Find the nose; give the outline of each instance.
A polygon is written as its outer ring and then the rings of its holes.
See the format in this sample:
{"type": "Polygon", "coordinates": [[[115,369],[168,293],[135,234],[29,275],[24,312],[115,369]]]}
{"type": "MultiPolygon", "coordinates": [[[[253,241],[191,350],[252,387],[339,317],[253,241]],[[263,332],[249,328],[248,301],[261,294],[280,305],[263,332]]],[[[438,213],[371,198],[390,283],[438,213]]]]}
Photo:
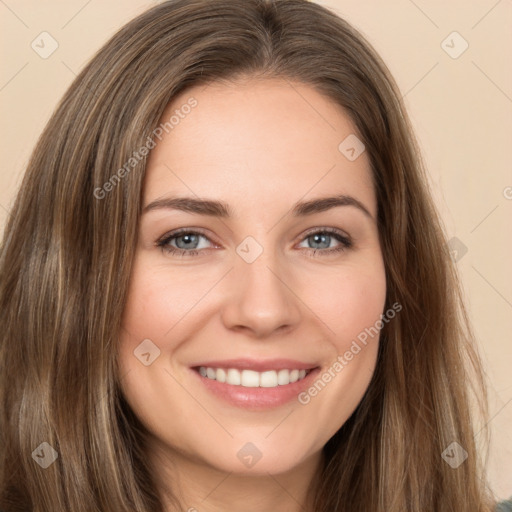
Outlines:
{"type": "Polygon", "coordinates": [[[230,273],[227,293],[222,312],[222,320],[226,328],[239,331],[245,331],[254,338],[263,338],[271,336],[273,332],[292,330],[299,322],[301,313],[300,306],[299,291],[295,289],[292,275],[277,258],[273,256],[270,250],[265,250],[254,262],[248,263],[241,258],[236,258],[235,267],[230,273]]]}

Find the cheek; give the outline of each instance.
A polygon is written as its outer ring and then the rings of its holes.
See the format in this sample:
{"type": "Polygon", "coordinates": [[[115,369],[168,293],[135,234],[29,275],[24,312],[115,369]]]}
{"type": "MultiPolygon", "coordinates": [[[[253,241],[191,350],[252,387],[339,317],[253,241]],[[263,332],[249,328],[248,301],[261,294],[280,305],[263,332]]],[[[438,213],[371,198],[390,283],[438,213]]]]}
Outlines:
{"type": "Polygon", "coordinates": [[[175,325],[181,325],[180,321],[197,301],[198,290],[183,282],[184,278],[173,273],[158,271],[158,267],[151,267],[142,257],[140,261],[136,260],[131,278],[130,287],[122,321],[118,355],[120,382],[124,397],[143,424],[152,432],[159,432],[163,425],[172,423],[166,404],[175,411],[179,406],[183,391],[173,378],[172,357],[180,343],[172,331],[175,325]]]}
{"type": "Polygon", "coordinates": [[[153,271],[147,263],[144,269],[142,264],[135,265],[122,324],[132,343],[148,338],[167,344],[161,349],[170,349],[169,341],[172,345],[172,337],[170,332],[199,302],[213,282],[212,276],[204,276],[193,275],[189,272],[163,270],[156,267],[153,271]]]}
{"type": "MultiPolygon", "coordinates": [[[[215,423],[205,430],[209,422],[198,421],[205,412],[171,374],[180,371],[179,361],[181,348],[193,345],[195,337],[201,338],[201,330],[215,324],[223,307],[231,305],[221,291],[207,295],[226,272],[225,268],[168,269],[146,262],[135,265],[123,321],[123,329],[120,342],[121,384],[124,396],[143,424],[160,439],[191,454],[201,453],[223,462],[238,447],[218,444],[223,434],[215,423]],[[142,341],[147,338],[157,340],[162,354],[149,366],[144,366],[132,353],[142,341]]],[[[278,447],[289,445],[283,464],[304,452],[312,453],[320,449],[350,416],[365,393],[374,370],[378,344],[378,335],[356,352],[351,343],[367,328],[373,326],[383,313],[386,291],[385,274],[380,256],[376,253],[336,266],[312,266],[294,267],[289,276],[301,313],[297,329],[300,334],[311,328],[314,333],[321,333],[325,368],[319,377],[325,383],[312,386],[293,407],[297,410],[294,423],[285,423],[268,438],[268,427],[261,434],[252,419],[250,424],[233,417],[232,411],[221,422],[238,435],[233,443],[237,444],[247,437],[248,432],[260,437],[261,447],[271,453],[280,452],[278,447]]],[[[227,290],[232,282],[223,283],[227,290]]],[[[225,462],[227,470],[231,467],[225,462]]]]}
{"type": "Polygon", "coordinates": [[[348,265],[331,274],[329,278],[317,280],[317,284],[323,284],[324,293],[319,293],[320,287],[316,288],[317,292],[311,295],[309,305],[328,328],[324,332],[331,347],[331,357],[313,385],[300,396],[299,400],[324,427],[326,440],[337,431],[354,411],[367,389],[375,369],[378,351],[382,315],[384,311],[386,295],[386,282],[384,266],[381,257],[367,259],[366,264],[348,265]]]}
{"type": "Polygon", "coordinates": [[[311,295],[308,304],[329,329],[332,343],[336,345],[337,352],[342,353],[350,347],[352,341],[378,322],[383,312],[386,296],[386,282],[384,268],[381,259],[375,259],[368,265],[355,267],[347,266],[317,282],[318,286],[315,293],[311,295]]]}

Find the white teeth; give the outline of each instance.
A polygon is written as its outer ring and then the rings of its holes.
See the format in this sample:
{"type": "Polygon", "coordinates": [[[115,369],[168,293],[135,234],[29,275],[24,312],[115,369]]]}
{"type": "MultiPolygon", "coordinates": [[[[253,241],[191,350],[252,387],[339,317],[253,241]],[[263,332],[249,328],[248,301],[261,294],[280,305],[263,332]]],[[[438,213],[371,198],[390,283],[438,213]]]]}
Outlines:
{"type": "Polygon", "coordinates": [[[285,369],[281,370],[280,369],[278,373],[277,374],[277,381],[279,385],[284,385],[289,384],[289,377],[290,371],[285,369]]]}
{"type": "Polygon", "coordinates": [[[217,369],[215,379],[216,377],[216,380],[223,383],[226,382],[226,374],[225,370],[220,368],[221,369],[217,369]]]}
{"type": "Polygon", "coordinates": [[[233,385],[240,385],[241,383],[241,379],[240,372],[236,369],[227,369],[226,383],[233,385]]]}
{"type": "Polygon", "coordinates": [[[296,382],[298,380],[299,376],[299,370],[295,369],[290,372],[290,383],[296,382]]]}
{"type": "Polygon", "coordinates": [[[243,370],[241,374],[241,385],[245,387],[259,387],[259,373],[255,371],[247,370],[243,370]]]}
{"type": "Polygon", "coordinates": [[[276,371],[265,371],[267,372],[262,372],[259,377],[260,383],[259,385],[262,387],[276,387],[278,384],[278,376],[276,371]]]}
{"type": "Polygon", "coordinates": [[[303,369],[299,370],[295,369],[290,370],[284,369],[278,371],[270,370],[271,371],[258,372],[251,370],[244,370],[240,371],[232,368],[228,369],[207,367],[199,367],[199,373],[204,377],[224,383],[232,385],[240,385],[243,387],[264,387],[271,388],[280,385],[286,385],[301,380],[309,373],[303,369]]]}

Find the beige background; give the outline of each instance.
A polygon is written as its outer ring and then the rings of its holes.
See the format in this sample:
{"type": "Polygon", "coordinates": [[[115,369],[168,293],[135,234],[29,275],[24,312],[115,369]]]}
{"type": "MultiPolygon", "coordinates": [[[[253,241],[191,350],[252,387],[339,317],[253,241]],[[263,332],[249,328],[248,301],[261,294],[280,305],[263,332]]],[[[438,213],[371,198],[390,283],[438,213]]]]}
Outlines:
{"type": "MultiPolygon", "coordinates": [[[[512,316],[512,233],[510,228],[512,209],[512,66],[512,0],[449,1],[395,0],[390,2],[345,0],[320,0],[358,28],[374,45],[393,73],[403,94],[418,135],[431,176],[433,191],[451,237],[456,237],[468,250],[457,262],[490,382],[492,439],[488,474],[495,493],[502,498],[512,495],[512,316]],[[445,50],[455,55],[465,47],[465,40],[469,46],[458,58],[452,58],[445,50]]],[[[32,148],[56,104],[75,76],[93,54],[121,25],[157,2],[138,0],[46,0],[0,0],[0,31],[2,42],[2,56],[0,72],[0,158],[0,225],[2,229],[32,148]],[[30,45],[45,30],[60,45],[53,54],[43,60],[30,45]]]]}

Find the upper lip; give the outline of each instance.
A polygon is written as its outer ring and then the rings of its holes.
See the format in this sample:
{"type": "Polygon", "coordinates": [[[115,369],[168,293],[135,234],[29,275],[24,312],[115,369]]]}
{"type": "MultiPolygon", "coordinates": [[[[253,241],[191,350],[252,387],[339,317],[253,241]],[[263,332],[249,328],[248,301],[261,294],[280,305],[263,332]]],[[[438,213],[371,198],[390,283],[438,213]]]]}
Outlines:
{"type": "Polygon", "coordinates": [[[310,363],[289,359],[272,359],[264,360],[260,359],[238,358],[239,359],[217,360],[200,362],[191,366],[193,368],[201,367],[222,368],[230,368],[242,370],[251,370],[260,372],[272,370],[291,369],[302,369],[306,370],[315,368],[317,365],[314,363],[310,363]]]}

